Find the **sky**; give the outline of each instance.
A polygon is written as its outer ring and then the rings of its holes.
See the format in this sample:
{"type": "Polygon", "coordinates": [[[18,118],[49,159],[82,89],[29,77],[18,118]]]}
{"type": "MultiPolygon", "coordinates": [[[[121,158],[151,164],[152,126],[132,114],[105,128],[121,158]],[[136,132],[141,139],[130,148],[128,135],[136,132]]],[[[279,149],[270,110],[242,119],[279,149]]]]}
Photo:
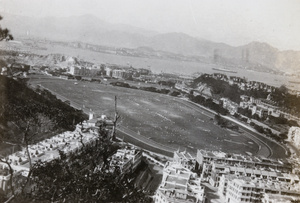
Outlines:
{"type": "Polygon", "coordinates": [[[180,32],[188,34],[194,37],[205,39],[217,42],[223,42],[235,46],[243,45],[255,41],[266,42],[281,50],[300,50],[300,0],[0,0],[0,12],[36,17],[57,16],[68,17],[89,14],[94,15],[101,19],[111,23],[118,23],[127,24],[163,33],[172,32],[180,32]]]}

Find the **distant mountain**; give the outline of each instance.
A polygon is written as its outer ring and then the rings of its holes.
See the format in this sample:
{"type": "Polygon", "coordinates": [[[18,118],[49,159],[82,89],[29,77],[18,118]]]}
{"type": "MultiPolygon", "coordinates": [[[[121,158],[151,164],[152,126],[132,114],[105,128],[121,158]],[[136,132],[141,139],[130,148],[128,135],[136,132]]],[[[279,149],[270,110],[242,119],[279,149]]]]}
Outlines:
{"type": "Polygon", "coordinates": [[[266,43],[258,42],[252,42],[246,45],[235,47],[222,43],[218,43],[202,39],[195,38],[183,33],[168,33],[162,34],[132,26],[123,24],[114,24],[108,23],[92,15],[88,15],[67,17],[55,17],[37,18],[17,16],[8,14],[3,14],[3,21],[4,27],[8,27],[16,38],[25,36],[43,38],[58,41],[78,41],[107,46],[117,47],[134,48],[143,47],[152,50],[156,50],[174,53],[184,55],[192,55],[196,57],[206,58],[207,61],[228,66],[239,66],[244,68],[272,70],[286,72],[298,72],[300,61],[300,51],[280,51],[266,43]]]}
{"type": "Polygon", "coordinates": [[[167,33],[165,34],[160,34],[153,37],[149,40],[147,45],[156,49],[159,50],[178,53],[178,54],[189,55],[195,55],[208,57],[212,57],[212,54],[215,49],[228,49],[232,48],[231,46],[221,43],[217,43],[206,40],[200,40],[183,33],[167,33]]]}
{"type": "Polygon", "coordinates": [[[150,36],[154,36],[158,33],[150,31],[132,26],[121,24],[114,24],[108,23],[92,15],[88,15],[67,17],[50,17],[40,18],[26,17],[7,14],[3,14],[4,19],[3,20],[4,27],[9,27],[15,38],[27,36],[28,37],[36,37],[59,41],[79,41],[110,46],[125,47],[133,48],[139,46],[146,39],[150,36]]]}
{"type": "Polygon", "coordinates": [[[244,54],[244,56],[242,56],[242,60],[247,62],[247,61],[265,66],[272,69],[276,69],[280,71],[287,72],[296,72],[300,67],[300,51],[280,51],[276,48],[273,47],[266,43],[257,42],[253,42],[246,45],[240,47],[236,47],[239,49],[240,53],[244,54]]]}

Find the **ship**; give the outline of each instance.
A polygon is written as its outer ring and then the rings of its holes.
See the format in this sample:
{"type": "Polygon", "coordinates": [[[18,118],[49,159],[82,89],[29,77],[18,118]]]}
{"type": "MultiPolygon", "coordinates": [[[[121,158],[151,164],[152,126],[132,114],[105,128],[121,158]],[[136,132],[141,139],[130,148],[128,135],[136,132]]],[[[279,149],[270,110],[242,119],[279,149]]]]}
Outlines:
{"type": "Polygon", "coordinates": [[[223,68],[211,68],[214,70],[226,72],[233,73],[237,73],[237,71],[235,71],[223,68]]]}

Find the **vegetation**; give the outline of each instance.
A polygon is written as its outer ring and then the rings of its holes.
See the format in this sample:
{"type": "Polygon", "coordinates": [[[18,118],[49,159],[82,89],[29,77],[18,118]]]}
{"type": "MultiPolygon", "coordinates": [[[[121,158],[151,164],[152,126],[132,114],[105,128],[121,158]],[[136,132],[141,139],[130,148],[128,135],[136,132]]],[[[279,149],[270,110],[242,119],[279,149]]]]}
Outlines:
{"type": "Polygon", "coordinates": [[[239,107],[237,111],[238,113],[247,117],[247,118],[251,118],[252,116],[252,111],[250,109],[246,109],[242,108],[239,107]]]}
{"type": "MultiPolygon", "coordinates": [[[[41,140],[45,139],[45,135],[54,135],[51,133],[56,133],[60,130],[73,130],[75,122],[77,123],[85,120],[86,116],[80,111],[74,109],[58,99],[48,91],[38,89],[36,92],[26,86],[26,81],[19,79],[15,80],[4,76],[0,76],[0,132],[0,143],[2,147],[3,141],[8,141],[19,147],[17,148],[24,147],[27,153],[29,164],[29,172],[27,177],[21,190],[23,191],[30,181],[33,165],[29,149],[29,145],[33,144],[41,140]]],[[[2,151],[2,155],[0,157],[0,162],[5,163],[8,167],[11,175],[10,184],[12,188],[12,179],[14,172],[11,168],[10,161],[4,155],[7,153],[2,151]]],[[[12,195],[14,195],[14,190],[12,190],[12,195]]]]}
{"type": "MultiPolygon", "coordinates": [[[[10,35],[10,31],[6,28],[2,28],[0,25],[0,41],[5,40],[13,40],[13,37],[11,33],[10,35]]],[[[1,17],[0,15],[0,22],[3,18],[2,15],[1,17]]]]}
{"type": "Polygon", "coordinates": [[[275,89],[275,91],[271,94],[272,98],[272,100],[276,102],[279,105],[277,106],[283,107],[290,111],[291,113],[300,115],[300,106],[299,97],[296,95],[289,94],[286,87],[284,85],[280,87],[275,89]]]}
{"type": "MultiPolygon", "coordinates": [[[[226,81],[215,79],[206,74],[204,74],[194,80],[192,86],[195,87],[200,83],[204,83],[211,87],[213,95],[228,98],[232,101],[239,103],[240,101],[240,95],[245,95],[250,96],[256,98],[261,98],[266,99],[270,92],[268,92],[264,89],[260,89],[242,90],[236,85],[231,85],[226,81]]],[[[271,100],[275,102],[279,107],[283,107],[287,110],[294,114],[300,114],[300,106],[299,99],[296,95],[288,94],[288,90],[283,84],[280,88],[275,88],[275,91],[271,93],[271,100]]]]}
{"type": "Polygon", "coordinates": [[[213,100],[209,98],[207,99],[204,97],[200,95],[196,96],[194,96],[190,94],[189,97],[190,100],[196,103],[200,104],[213,110],[222,115],[224,115],[228,114],[228,110],[224,108],[223,107],[221,104],[216,104],[218,103],[213,102],[213,100]]]}
{"type": "MultiPolygon", "coordinates": [[[[82,111],[76,110],[70,106],[58,99],[48,91],[39,89],[36,92],[26,86],[24,81],[20,80],[17,81],[11,78],[0,76],[0,129],[0,140],[10,141],[18,144],[25,137],[21,134],[27,133],[28,135],[37,134],[41,135],[51,131],[60,129],[63,130],[74,130],[74,124],[81,122],[86,119],[86,115],[84,115],[82,111]]],[[[37,137],[37,141],[44,138],[42,137],[37,137]]]]}
{"type": "Polygon", "coordinates": [[[123,82],[111,82],[113,83],[109,83],[114,86],[118,86],[127,88],[138,89],[146,91],[158,93],[162,94],[166,94],[170,93],[170,90],[166,89],[158,89],[154,87],[141,87],[137,88],[136,86],[132,86],[127,83],[123,82]]]}
{"type": "Polygon", "coordinates": [[[245,91],[240,89],[237,85],[231,85],[226,81],[215,79],[211,77],[207,77],[210,75],[201,75],[199,78],[195,79],[193,84],[191,86],[195,87],[200,83],[204,83],[211,87],[213,95],[218,95],[219,97],[223,97],[228,98],[232,101],[238,103],[242,100],[240,100],[240,95],[244,95],[251,96],[255,98],[265,98],[267,97],[269,93],[262,89],[250,90],[245,91]]]}
{"type": "Polygon", "coordinates": [[[170,93],[170,95],[175,97],[180,95],[182,94],[178,91],[174,91],[170,93]]]}
{"type": "Polygon", "coordinates": [[[98,138],[93,144],[86,146],[76,152],[67,155],[60,151],[60,158],[54,160],[50,162],[45,162],[39,161],[33,166],[32,173],[32,180],[31,189],[27,195],[23,194],[16,197],[15,202],[102,202],[151,202],[151,199],[146,196],[142,190],[137,189],[134,185],[134,173],[132,172],[125,174],[121,172],[119,167],[110,167],[110,156],[116,151],[117,147],[112,142],[109,133],[102,125],[99,130],[98,138]]]}
{"type": "Polygon", "coordinates": [[[239,127],[236,125],[235,125],[231,122],[223,118],[218,114],[216,114],[214,118],[218,125],[222,127],[222,128],[226,128],[237,131],[239,130],[239,127]]]}
{"type": "Polygon", "coordinates": [[[173,88],[174,86],[175,88],[175,82],[169,81],[159,81],[158,83],[159,85],[163,85],[168,86],[173,88]]]}
{"type": "MultiPolygon", "coordinates": [[[[102,126],[99,131],[99,135],[96,142],[92,145],[82,145],[82,148],[76,152],[67,155],[60,151],[60,158],[49,162],[38,161],[36,164],[32,163],[29,156],[29,174],[23,181],[21,188],[18,192],[12,191],[12,195],[15,194],[14,202],[103,202],[151,202],[142,191],[135,188],[133,181],[134,174],[130,173],[125,175],[121,173],[118,167],[110,168],[110,157],[117,148],[113,144],[111,140],[111,136],[102,126]]],[[[0,115],[1,139],[16,143],[28,149],[29,145],[42,139],[40,135],[47,131],[54,131],[57,129],[70,130],[74,130],[74,124],[81,122],[87,118],[82,111],[76,110],[65,103],[57,99],[51,92],[39,88],[34,91],[26,86],[26,82],[22,80],[15,80],[11,78],[0,76],[0,115]]],[[[7,164],[10,169],[10,162],[2,156],[0,161],[7,164]]],[[[14,171],[10,170],[8,172],[14,175],[14,171]]],[[[4,195],[0,195],[0,200],[4,195]]]]}
{"type": "MultiPolygon", "coordinates": [[[[240,102],[240,95],[246,95],[251,96],[255,98],[266,98],[270,94],[271,100],[279,106],[287,106],[286,110],[290,110],[292,112],[300,112],[300,107],[297,96],[288,93],[288,89],[284,86],[275,89],[271,94],[268,92],[263,89],[250,90],[246,91],[241,90],[237,85],[229,85],[229,83],[225,81],[219,80],[213,78],[208,75],[203,75],[198,78],[194,80],[192,86],[196,87],[200,83],[204,83],[208,85],[212,90],[214,96],[218,95],[220,97],[226,97],[235,102],[240,102]]],[[[285,118],[281,117],[276,117],[269,115],[263,117],[259,117],[256,113],[252,115],[252,111],[248,109],[238,108],[238,112],[233,116],[242,121],[246,122],[249,120],[246,118],[254,119],[259,121],[264,122],[268,125],[278,125],[280,124],[290,126],[299,126],[297,122],[293,120],[289,120],[285,118]]],[[[282,133],[278,135],[273,133],[269,128],[263,127],[253,122],[249,123],[257,132],[261,133],[274,140],[278,142],[284,143],[287,137],[286,133],[282,133]]],[[[221,105],[214,104],[211,99],[207,99],[200,95],[195,97],[190,95],[190,100],[205,106],[219,113],[225,115],[226,111],[224,112],[221,105]]],[[[221,117],[220,115],[216,115],[215,119],[218,125],[228,128],[229,122],[221,117]]]]}
{"type": "MultiPolygon", "coordinates": [[[[288,127],[295,126],[299,126],[297,122],[293,120],[289,120],[283,117],[275,117],[271,115],[266,116],[261,118],[256,114],[252,115],[252,111],[248,109],[238,108],[238,113],[247,117],[247,118],[251,118],[260,121],[265,122],[267,124],[274,125],[278,125],[280,124],[290,126],[288,127]]],[[[238,116],[237,118],[239,118],[238,116]]]]}
{"type": "Polygon", "coordinates": [[[225,81],[219,80],[209,77],[206,76],[208,75],[201,75],[200,77],[194,80],[194,82],[192,86],[195,86],[201,82],[207,84],[212,90],[212,94],[214,95],[218,95],[221,97],[225,97],[230,99],[230,100],[235,102],[238,103],[240,102],[240,95],[244,93],[239,89],[237,85],[232,85],[234,86],[229,85],[229,83],[225,81]]]}

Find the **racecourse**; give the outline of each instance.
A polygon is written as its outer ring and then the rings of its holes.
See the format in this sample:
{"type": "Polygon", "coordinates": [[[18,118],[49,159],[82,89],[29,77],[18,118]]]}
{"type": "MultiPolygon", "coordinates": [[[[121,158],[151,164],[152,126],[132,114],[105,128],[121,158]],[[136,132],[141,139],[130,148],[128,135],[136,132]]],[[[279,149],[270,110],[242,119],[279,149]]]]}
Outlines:
{"type": "Polygon", "coordinates": [[[62,99],[66,99],[71,101],[71,105],[81,108],[86,112],[92,111],[99,115],[104,114],[113,117],[114,113],[114,97],[117,96],[117,103],[118,111],[121,116],[118,128],[119,132],[118,136],[132,142],[138,142],[140,146],[147,148],[147,149],[169,155],[175,150],[179,149],[188,151],[195,155],[197,149],[219,150],[230,153],[252,154],[266,157],[281,158],[286,157],[284,148],[269,140],[249,131],[242,129],[238,132],[231,131],[220,127],[216,125],[213,120],[214,114],[196,105],[178,98],[165,95],[138,90],[112,86],[107,84],[84,82],[79,81],[74,85],[74,81],[58,79],[53,77],[35,76],[30,79],[29,83],[35,86],[38,84],[54,92],[62,99]]]}

